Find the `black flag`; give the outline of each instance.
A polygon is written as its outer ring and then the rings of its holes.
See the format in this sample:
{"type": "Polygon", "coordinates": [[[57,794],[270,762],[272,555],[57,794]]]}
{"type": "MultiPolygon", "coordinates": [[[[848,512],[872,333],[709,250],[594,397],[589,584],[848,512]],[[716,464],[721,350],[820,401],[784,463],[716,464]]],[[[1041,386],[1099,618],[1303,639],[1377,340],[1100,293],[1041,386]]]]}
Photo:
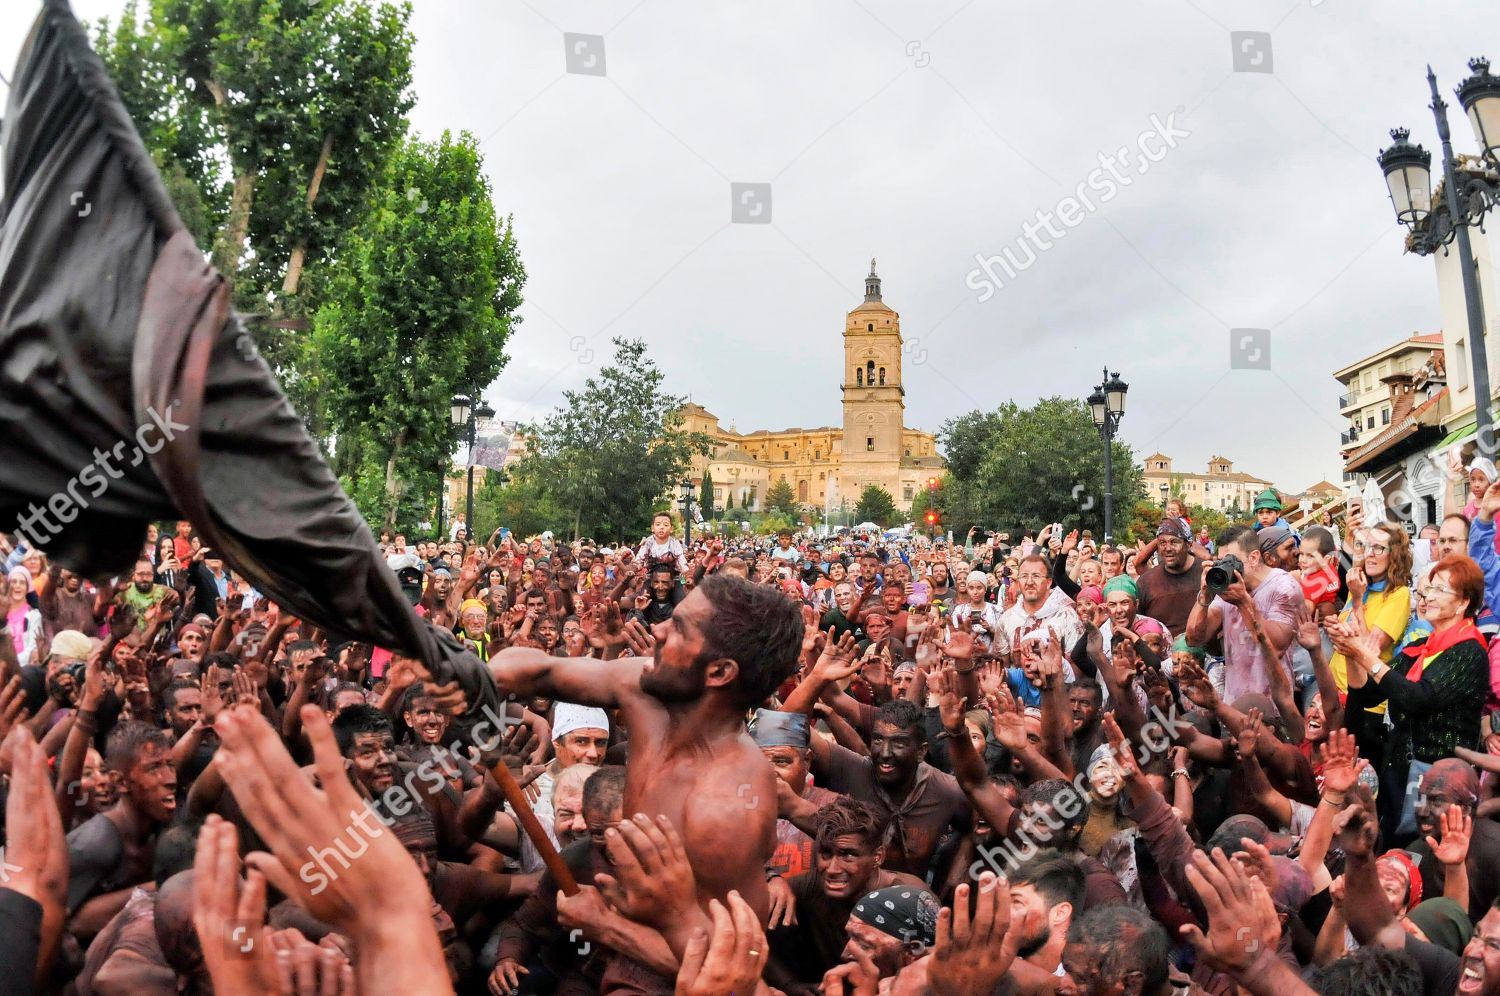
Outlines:
{"type": "Polygon", "coordinates": [[[65,0],[46,0],[19,59],[3,124],[4,195],[0,217],[0,528],[91,577],[125,572],[140,553],[148,520],[189,518],[207,544],[273,601],[328,631],[419,656],[439,681],[459,679],[473,708],[496,705],[496,692],[483,665],[454,638],[416,617],[359,513],[347,498],[229,304],[229,288],[188,234],[106,71],[65,0]]]}

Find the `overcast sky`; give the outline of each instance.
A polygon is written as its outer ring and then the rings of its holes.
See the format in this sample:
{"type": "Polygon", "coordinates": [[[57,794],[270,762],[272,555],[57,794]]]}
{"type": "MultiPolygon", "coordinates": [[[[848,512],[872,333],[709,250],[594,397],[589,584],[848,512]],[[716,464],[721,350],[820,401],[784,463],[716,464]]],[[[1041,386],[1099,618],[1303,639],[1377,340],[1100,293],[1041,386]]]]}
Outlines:
{"type": "MultiPolygon", "coordinates": [[[[838,424],[843,324],[874,255],[906,336],[907,425],[932,431],[961,412],[1053,394],[1086,397],[1106,363],[1131,385],[1121,434],[1140,456],[1160,450],[1198,471],[1215,452],[1291,491],[1339,474],[1336,368],[1402,337],[1439,328],[1433,261],[1405,255],[1375,156],[1397,124],[1430,148],[1436,143],[1423,66],[1431,61],[1446,96],[1467,73],[1467,57],[1500,52],[1490,3],[1409,4],[1387,0],[1165,0],[1150,4],[905,0],[618,0],[418,0],[414,14],[416,131],[469,130],[481,139],[499,211],[513,215],[529,279],[509,365],[486,395],[502,417],[539,418],[608,358],[610,336],[643,337],[673,392],[689,395],[741,430],[838,424]],[[1232,329],[1269,329],[1268,354],[1255,334],[1239,334],[1248,368],[1231,369],[1232,329]],[[995,264],[998,288],[976,265],[1010,248],[1014,277],[995,264]],[[732,222],[731,184],[770,184],[740,195],[744,222],[732,222]],[[1114,183],[1099,158],[1127,146],[1114,183]],[[1036,224],[1037,211],[1060,212],[1053,237],[1036,224]]],[[[8,77],[35,6],[8,0],[0,11],[0,56],[8,77]]],[[[121,0],[77,0],[81,18],[118,13],[121,0]]],[[[1457,146],[1472,150],[1472,133],[1450,96],[1457,146]]]]}

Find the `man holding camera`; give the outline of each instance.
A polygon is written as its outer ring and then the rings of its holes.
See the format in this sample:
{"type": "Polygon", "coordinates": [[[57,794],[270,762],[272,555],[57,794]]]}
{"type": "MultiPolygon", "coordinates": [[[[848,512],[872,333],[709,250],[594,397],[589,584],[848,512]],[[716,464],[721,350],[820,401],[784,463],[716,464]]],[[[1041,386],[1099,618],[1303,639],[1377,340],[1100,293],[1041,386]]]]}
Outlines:
{"type": "Polygon", "coordinates": [[[1248,693],[1267,695],[1272,691],[1269,673],[1255,634],[1263,628],[1278,656],[1278,663],[1291,675],[1294,638],[1303,608],[1301,588],[1287,571],[1269,566],[1263,559],[1265,550],[1273,551],[1286,539],[1286,530],[1271,528],[1257,533],[1248,528],[1235,526],[1225,530],[1218,538],[1220,559],[1203,571],[1203,580],[1186,624],[1185,636],[1189,645],[1201,646],[1216,636],[1221,637],[1224,653],[1224,699],[1231,702],[1248,693]]]}

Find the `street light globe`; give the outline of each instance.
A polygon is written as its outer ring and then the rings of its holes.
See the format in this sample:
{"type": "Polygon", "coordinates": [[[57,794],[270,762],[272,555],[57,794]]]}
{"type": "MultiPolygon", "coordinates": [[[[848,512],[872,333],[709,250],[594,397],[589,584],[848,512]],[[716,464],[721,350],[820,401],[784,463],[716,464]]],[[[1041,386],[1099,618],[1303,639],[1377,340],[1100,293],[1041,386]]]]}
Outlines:
{"type": "Polygon", "coordinates": [[[1389,131],[1394,143],[1379,154],[1378,161],[1382,168],[1398,222],[1411,226],[1426,218],[1431,210],[1431,155],[1420,146],[1409,143],[1409,129],[1397,128],[1389,131]]]}
{"type": "Polygon", "coordinates": [[[467,423],[470,404],[470,400],[467,396],[459,395],[453,397],[450,403],[451,424],[455,426],[462,426],[467,423]]]}
{"type": "Polygon", "coordinates": [[[1118,373],[1110,373],[1109,378],[1102,387],[1106,397],[1106,407],[1109,414],[1117,418],[1123,415],[1125,406],[1125,397],[1128,390],[1128,385],[1120,379],[1118,373]]]}
{"type": "Polygon", "coordinates": [[[1488,59],[1481,57],[1470,60],[1468,64],[1473,75],[1456,88],[1456,93],[1473,129],[1482,154],[1493,163],[1500,166],[1500,78],[1490,73],[1488,59]]]}
{"type": "Polygon", "coordinates": [[[1097,427],[1102,428],[1106,421],[1106,399],[1101,389],[1096,387],[1087,400],[1093,421],[1097,427]]]}

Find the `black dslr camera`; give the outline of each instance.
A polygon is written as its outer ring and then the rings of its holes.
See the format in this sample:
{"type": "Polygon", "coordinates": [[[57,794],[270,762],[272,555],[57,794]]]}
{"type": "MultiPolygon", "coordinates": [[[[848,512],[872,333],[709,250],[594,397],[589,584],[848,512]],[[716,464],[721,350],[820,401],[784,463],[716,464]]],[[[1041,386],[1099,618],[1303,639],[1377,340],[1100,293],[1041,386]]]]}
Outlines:
{"type": "Polygon", "coordinates": [[[1243,574],[1244,564],[1238,557],[1230,554],[1219,559],[1205,570],[1205,586],[1208,590],[1216,595],[1221,595],[1236,579],[1236,574],[1243,574]]]}

